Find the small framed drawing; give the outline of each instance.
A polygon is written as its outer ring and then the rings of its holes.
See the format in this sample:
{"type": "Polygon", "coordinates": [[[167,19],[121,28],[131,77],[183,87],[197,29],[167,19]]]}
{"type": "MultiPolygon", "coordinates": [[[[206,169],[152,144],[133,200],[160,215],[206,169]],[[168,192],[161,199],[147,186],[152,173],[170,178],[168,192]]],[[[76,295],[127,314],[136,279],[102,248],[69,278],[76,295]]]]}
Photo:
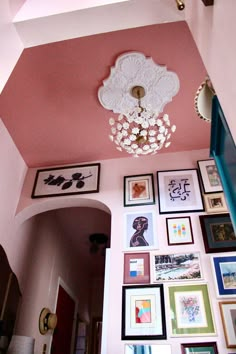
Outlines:
{"type": "Polygon", "coordinates": [[[161,354],[170,354],[172,353],[171,349],[171,345],[167,344],[137,344],[139,345],[133,344],[126,344],[125,347],[125,354],[139,354],[137,353],[144,354],[156,354],[154,353],[161,354]]]}
{"type": "Polygon", "coordinates": [[[220,178],[218,172],[214,159],[209,159],[207,160],[201,160],[197,161],[200,173],[200,175],[204,191],[204,193],[212,193],[221,192],[223,191],[220,178]]]}
{"type": "Polygon", "coordinates": [[[125,214],[125,226],[124,239],[125,237],[124,244],[125,250],[129,250],[132,251],[137,250],[137,251],[153,249],[154,248],[158,248],[158,245],[156,231],[156,225],[155,216],[153,211],[149,211],[147,212],[143,212],[129,213],[125,214]]]}
{"type": "Polygon", "coordinates": [[[171,218],[166,218],[167,233],[168,241],[168,245],[175,245],[190,244],[194,243],[192,231],[192,228],[191,221],[190,217],[175,217],[171,218]]]}
{"type": "Polygon", "coordinates": [[[198,252],[192,253],[164,254],[160,255],[155,253],[152,254],[152,273],[153,277],[152,281],[154,282],[173,281],[198,280],[202,279],[202,271],[200,261],[200,255],[198,252]]]}
{"type": "Polygon", "coordinates": [[[31,198],[38,198],[71,195],[90,193],[95,193],[99,192],[100,168],[100,162],[95,164],[77,165],[72,165],[70,166],[66,165],[61,167],[41,169],[37,170],[31,198]]]}
{"type": "Polygon", "coordinates": [[[166,327],[165,316],[164,295],[163,284],[157,285],[149,285],[127,286],[123,286],[122,293],[122,340],[149,340],[166,339],[166,327]]]}
{"type": "Polygon", "coordinates": [[[227,212],[224,214],[200,215],[199,217],[205,249],[206,253],[229,252],[236,251],[236,238],[230,216],[227,212]]]}
{"type": "Polygon", "coordinates": [[[223,326],[226,344],[227,348],[236,348],[236,301],[231,301],[229,302],[220,302],[219,304],[220,310],[223,326]]]}
{"type": "Polygon", "coordinates": [[[185,169],[183,170],[161,171],[157,172],[158,193],[159,203],[159,214],[173,213],[194,212],[204,211],[204,209],[202,197],[199,184],[198,173],[197,169],[185,169]]]}
{"type": "Polygon", "coordinates": [[[169,296],[171,315],[171,336],[204,336],[215,335],[215,328],[213,320],[209,296],[208,291],[207,284],[201,284],[195,285],[189,285],[169,286],[169,296]]]}
{"type": "Polygon", "coordinates": [[[228,212],[227,205],[225,200],[224,193],[213,193],[209,194],[204,194],[204,198],[205,210],[207,213],[221,213],[228,212]]]}
{"type": "Polygon", "coordinates": [[[125,253],[124,256],[124,284],[141,284],[150,283],[150,257],[148,252],[144,253],[125,253]]]}
{"type": "Polygon", "coordinates": [[[184,354],[191,354],[189,353],[198,354],[218,354],[217,342],[200,342],[198,343],[187,343],[181,344],[181,353],[184,354]]]}
{"type": "Polygon", "coordinates": [[[215,282],[216,287],[217,297],[228,297],[228,298],[236,295],[236,256],[222,256],[218,257],[216,256],[212,256],[211,261],[212,262],[213,274],[215,282]]]}
{"type": "Polygon", "coordinates": [[[125,176],[124,179],[124,206],[135,206],[155,204],[154,183],[153,174],[143,174],[141,175],[129,176],[125,176]]]}

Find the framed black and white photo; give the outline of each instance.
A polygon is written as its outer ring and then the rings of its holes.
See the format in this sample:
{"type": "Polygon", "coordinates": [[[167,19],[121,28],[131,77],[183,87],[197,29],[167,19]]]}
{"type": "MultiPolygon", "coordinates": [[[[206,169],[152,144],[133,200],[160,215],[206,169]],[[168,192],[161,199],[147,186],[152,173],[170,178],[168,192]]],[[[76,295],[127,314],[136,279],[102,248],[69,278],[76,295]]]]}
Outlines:
{"type": "Polygon", "coordinates": [[[155,204],[154,185],[154,183],[153,174],[144,174],[140,175],[130,176],[125,176],[124,179],[124,206],[135,206],[155,204]]]}
{"type": "Polygon", "coordinates": [[[201,193],[197,169],[182,169],[184,170],[158,171],[157,172],[158,196],[159,200],[159,214],[175,213],[192,212],[197,212],[204,211],[204,207],[201,193]]]}

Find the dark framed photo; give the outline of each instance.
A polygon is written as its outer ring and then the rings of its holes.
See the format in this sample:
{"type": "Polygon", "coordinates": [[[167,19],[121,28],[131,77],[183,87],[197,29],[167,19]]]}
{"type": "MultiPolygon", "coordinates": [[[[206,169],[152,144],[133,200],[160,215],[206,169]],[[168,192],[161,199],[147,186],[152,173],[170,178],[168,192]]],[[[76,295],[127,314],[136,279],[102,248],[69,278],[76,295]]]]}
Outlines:
{"type": "Polygon", "coordinates": [[[68,165],[60,167],[41,169],[37,170],[31,198],[37,198],[50,197],[90,193],[95,193],[99,192],[100,170],[100,163],[96,163],[94,164],[78,165],[76,166],[72,165],[68,166],[68,165]]]}
{"type": "Polygon", "coordinates": [[[226,302],[219,302],[220,311],[222,320],[225,338],[227,348],[236,348],[236,301],[230,301],[226,302]]]}
{"type": "Polygon", "coordinates": [[[207,213],[221,213],[228,212],[227,205],[225,200],[224,193],[213,193],[209,194],[204,194],[204,198],[205,210],[207,213]]]}
{"type": "Polygon", "coordinates": [[[172,217],[170,218],[166,218],[167,233],[168,241],[168,245],[175,245],[192,244],[194,243],[192,230],[191,219],[190,217],[172,217]]]}
{"type": "Polygon", "coordinates": [[[156,285],[123,286],[122,293],[122,340],[159,340],[166,339],[166,325],[165,316],[164,295],[163,284],[159,284],[156,285]]]}
{"type": "Polygon", "coordinates": [[[125,176],[124,179],[124,206],[131,206],[146,205],[155,204],[154,183],[153,174],[141,174],[143,175],[125,176]]]}
{"type": "Polygon", "coordinates": [[[236,237],[231,220],[230,215],[227,213],[224,214],[206,215],[201,215],[199,216],[203,239],[206,253],[227,252],[236,251],[236,237]]]}
{"type": "Polygon", "coordinates": [[[211,260],[212,264],[213,272],[213,276],[215,283],[217,297],[223,297],[228,298],[236,295],[236,256],[212,256],[211,260]]]}
{"type": "Polygon", "coordinates": [[[125,253],[124,256],[124,284],[141,284],[150,283],[150,257],[148,252],[144,252],[140,253],[125,253]]]}
{"type": "Polygon", "coordinates": [[[214,159],[209,159],[207,160],[201,160],[197,161],[200,173],[200,175],[204,191],[204,193],[212,193],[221,192],[223,191],[221,182],[219,174],[214,159]]]}
{"type": "Polygon", "coordinates": [[[159,201],[159,213],[162,214],[173,213],[194,212],[198,212],[204,210],[203,202],[201,193],[197,169],[182,169],[184,170],[161,171],[157,172],[158,195],[159,201]]]}
{"type": "Polygon", "coordinates": [[[184,354],[196,353],[201,354],[218,354],[217,342],[201,342],[199,343],[185,343],[181,344],[181,353],[184,354]]]}

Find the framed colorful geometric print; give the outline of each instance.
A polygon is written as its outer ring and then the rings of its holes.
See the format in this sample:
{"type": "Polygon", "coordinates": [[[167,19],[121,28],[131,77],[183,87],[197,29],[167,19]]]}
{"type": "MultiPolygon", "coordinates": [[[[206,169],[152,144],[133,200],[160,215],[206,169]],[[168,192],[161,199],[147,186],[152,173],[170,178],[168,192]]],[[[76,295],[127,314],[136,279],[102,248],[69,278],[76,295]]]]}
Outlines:
{"type": "Polygon", "coordinates": [[[124,284],[141,284],[150,283],[150,257],[148,252],[144,253],[143,252],[141,253],[125,253],[124,256],[124,284]]]}

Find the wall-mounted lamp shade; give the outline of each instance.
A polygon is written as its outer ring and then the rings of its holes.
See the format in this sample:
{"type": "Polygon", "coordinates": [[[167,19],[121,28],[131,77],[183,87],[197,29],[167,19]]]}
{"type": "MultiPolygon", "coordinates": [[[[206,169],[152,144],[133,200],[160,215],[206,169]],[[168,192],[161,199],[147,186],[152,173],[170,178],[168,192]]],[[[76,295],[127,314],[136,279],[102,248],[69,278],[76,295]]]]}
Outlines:
{"type": "Polygon", "coordinates": [[[31,337],[17,335],[13,335],[9,346],[8,349],[7,354],[32,354],[34,353],[34,349],[35,339],[31,337]]]}
{"type": "Polygon", "coordinates": [[[57,324],[57,315],[52,313],[51,312],[48,308],[43,308],[40,314],[39,319],[39,329],[40,333],[44,335],[45,334],[49,331],[47,330],[54,330],[57,324]]]}
{"type": "Polygon", "coordinates": [[[215,92],[211,84],[210,80],[206,79],[200,86],[197,91],[194,100],[194,107],[196,112],[200,118],[208,122],[211,122],[212,108],[212,100],[215,94],[215,92]]]}

